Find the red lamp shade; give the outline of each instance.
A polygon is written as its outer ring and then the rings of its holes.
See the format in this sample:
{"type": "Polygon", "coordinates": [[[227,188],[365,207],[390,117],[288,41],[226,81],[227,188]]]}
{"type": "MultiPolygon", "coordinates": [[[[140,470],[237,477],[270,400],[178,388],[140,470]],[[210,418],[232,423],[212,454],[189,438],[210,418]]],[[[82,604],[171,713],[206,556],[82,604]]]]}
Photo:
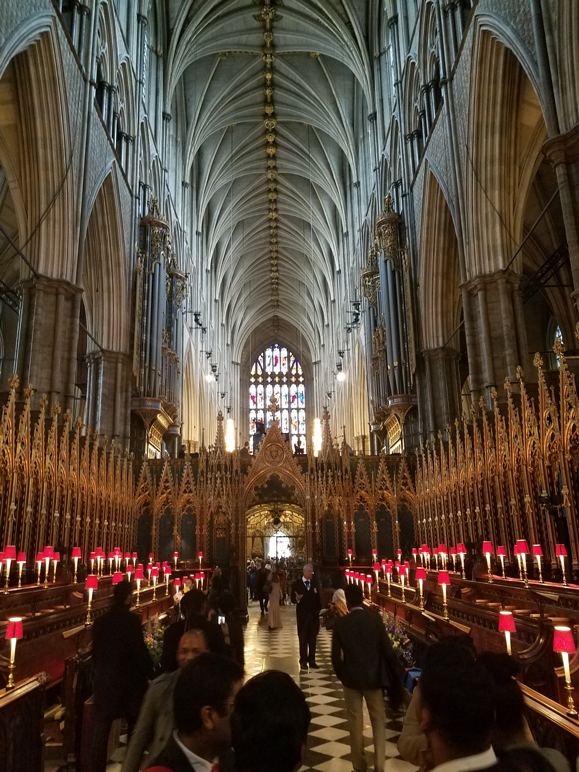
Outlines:
{"type": "Polygon", "coordinates": [[[52,558],[54,552],[53,547],[49,546],[45,546],[43,553],[43,558],[52,558]]]}
{"type": "Polygon", "coordinates": [[[130,578],[130,574],[134,571],[133,566],[129,565],[128,564],[126,571],[130,578]]]}
{"type": "Polygon", "coordinates": [[[120,555],[122,554],[120,549],[119,547],[115,547],[113,552],[115,556],[120,555]]]}
{"type": "Polygon", "coordinates": [[[86,581],[85,585],[85,589],[88,590],[92,589],[94,590],[98,589],[98,579],[97,575],[96,575],[90,574],[92,575],[88,575],[86,581]]]}
{"type": "Polygon", "coordinates": [[[457,546],[457,554],[466,554],[466,548],[464,543],[458,543],[457,546]]]}
{"type": "Polygon", "coordinates": [[[395,567],[398,569],[400,566],[400,561],[397,560],[395,564],[395,567]]]}
{"type": "Polygon", "coordinates": [[[18,553],[17,560],[18,563],[26,563],[27,558],[25,553],[21,552],[22,553],[18,553]]]}
{"type": "Polygon", "coordinates": [[[523,555],[529,554],[529,549],[526,540],[522,539],[521,540],[517,540],[517,545],[519,553],[520,554],[525,554],[523,555]]]}
{"type": "Polygon", "coordinates": [[[380,564],[377,562],[376,561],[373,565],[373,570],[375,571],[379,571],[380,569],[380,564]]]}
{"type": "Polygon", "coordinates": [[[387,564],[387,563],[386,559],[382,559],[381,563],[382,565],[383,566],[387,564]]]}
{"type": "Polygon", "coordinates": [[[447,554],[447,548],[445,544],[439,544],[438,547],[439,553],[442,553],[447,554]]]}
{"type": "Polygon", "coordinates": [[[2,552],[0,552],[0,563],[3,562],[4,558],[4,553],[2,552]]]}
{"type": "Polygon", "coordinates": [[[155,569],[156,567],[159,571],[161,567],[161,564],[158,562],[156,563],[155,564],[155,569]]]}
{"type": "Polygon", "coordinates": [[[96,559],[96,557],[97,557],[95,552],[91,552],[90,555],[90,560],[92,561],[96,559]]]}
{"type": "Polygon", "coordinates": [[[387,565],[385,568],[385,572],[387,575],[391,575],[392,573],[392,567],[391,565],[387,565]]]}
{"type": "Polygon", "coordinates": [[[439,551],[438,548],[434,548],[433,553],[436,556],[438,556],[439,551]]]}
{"type": "Polygon", "coordinates": [[[423,544],[421,548],[423,552],[428,550],[428,546],[427,544],[423,544]]]}
{"type": "MultiPolygon", "coordinates": [[[[347,551],[348,556],[352,556],[353,552],[352,549],[348,549],[348,553],[347,551]]],[[[202,556],[201,552],[200,555],[201,556],[202,556]]]]}
{"type": "Polygon", "coordinates": [[[499,616],[499,632],[508,632],[512,633],[516,632],[515,621],[512,612],[508,611],[500,611],[499,616]]]}
{"type": "MultiPolygon", "coordinates": [[[[198,557],[201,558],[203,557],[203,552],[200,551],[198,554],[198,557]]],[[[351,550],[350,549],[349,554],[351,554],[351,550]]]]}
{"type": "Polygon", "coordinates": [[[109,560],[113,560],[115,557],[115,553],[113,552],[109,552],[108,554],[108,558],[109,560]]]}
{"type": "Polygon", "coordinates": [[[137,570],[135,572],[135,580],[143,580],[144,578],[144,573],[142,568],[137,568],[137,570]]]}
{"type": "Polygon", "coordinates": [[[407,575],[407,569],[405,566],[401,565],[398,571],[399,577],[406,577],[407,575]]]}
{"type": "Polygon", "coordinates": [[[366,577],[366,581],[370,586],[373,582],[373,579],[371,575],[369,573],[366,577]]]}
{"type": "Polygon", "coordinates": [[[41,563],[44,560],[43,553],[37,553],[35,562],[37,563],[41,563]]]}
{"type": "Polygon", "coordinates": [[[410,569],[410,565],[408,561],[405,561],[404,565],[408,571],[409,567],[410,569]]]}
{"type": "Polygon", "coordinates": [[[532,547],[532,552],[533,556],[537,557],[542,557],[543,555],[541,545],[535,543],[532,547]]]}
{"type": "Polygon", "coordinates": [[[503,556],[504,558],[506,555],[506,551],[504,546],[498,546],[497,549],[497,556],[499,557],[503,556]]]}
{"type": "Polygon", "coordinates": [[[4,554],[4,559],[6,560],[10,559],[11,560],[15,560],[16,558],[16,550],[15,546],[11,545],[5,547],[4,554]]]}
{"type": "Polygon", "coordinates": [[[401,555],[402,554],[402,550],[400,549],[398,549],[397,552],[398,555],[401,555]]]}
{"type": "Polygon", "coordinates": [[[55,562],[59,562],[60,560],[60,554],[59,552],[55,552],[53,555],[53,561],[55,562]]]}
{"type": "Polygon", "coordinates": [[[441,585],[450,585],[450,580],[448,571],[439,571],[438,576],[438,584],[441,585]]]}
{"type": "Polygon", "coordinates": [[[136,552],[133,552],[132,555],[132,559],[135,559],[136,560],[138,556],[136,552]]]}
{"type": "Polygon", "coordinates": [[[131,558],[131,553],[127,552],[126,551],[124,558],[126,560],[130,560],[131,558]]]}
{"type": "Polygon", "coordinates": [[[164,569],[165,576],[166,575],[171,575],[171,568],[168,564],[164,569]]]}
{"type": "Polygon", "coordinates": [[[178,578],[177,577],[174,581],[174,585],[176,588],[181,586],[181,580],[178,578]]]}
{"type": "Polygon", "coordinates": [[[554,628],[553,651],[558,652],[575,653],[575,645],[571,628],[563,626],[557,626],[554,628]]]}
{"type": "Polygon", "coordinates": [[[12,617],[14,618],[9,618],[5,636],[6,639],[22,639],[23,635],[23,622],[22,618],[18,617],[12,617]]]}
{"type": "Polygon", "coordinates": [[[412,551],[412,555],[415,556],[418,554],[416,548],[413,548],[412,551]]]}
{"type": "Polygon", "coordinates": [[[175,551],[173,554],[174,557],[178,557],[179,553],[175,551]]]}
{"type": "Polygon", "coordinates": [[[493,547],[491,542],[489,541],[484,541],[483,543],[482,550],[483,554],[492,554],[493,552],[493,547]]]}
{"type": "Polygon", "coordinates": [[[75,547],[72,551],[72,558],[81,558],[81,550],[79,547],[75,547]]]}
{"type": "Polygon", "coordinates": [[[112,582],[113,586],[123,581],[123,576],[122,572],[114,572],[112,582]]]}
{"type": "Polygon", "coordinates": [[[155,554],[151,553],[149,555],[149,562],[153,562],[154,560],[154,555],[155,554]]]}
{"type": "Polygon", "coordinates": [[[520,549],[518,544],[515,544],[514,549],[514,555],[519,555],[520,553],[520,549]]]}
{"type": "Polygon", "coordinates": [[[137,566],[137,568],[143,570],[144,568],[143,563],[139,563],[137,566]]]}
{"type": "Polygon", "coordinates": [[[417,568],[416,571],[416,580],[426,580],[426,572],[424,568],[417,568]]]}
{"type": "Polygon", "coordinates": [[[429,547],[425,547],[423,550],[423,554],[430,556],[431,552],[429,547]]]}
{"type": "Polygon", "coordinates": [[[458,554],[456,548],[452,547],[450,549],[450,556],[458,554]]]}
{"type": "Polygon", "coordinates": [[[104,557],[104,552],[102,547],[97,547],[95,551],[98,558],[99,557],[104,557]]]}
{"type": "Polygon", "coordinates": [[[559,557],[564,556],[562,557],[567,557],[566,545],[562,544],[558,544],[557,546],[556,544],[556,556],[559,557]]]}
{"type": "Polygon", "coordinates": [[[148,571],[151,571],[153,567],[153,564],[152,563],[148,563],[147,568],[148,571]]]}
{"type": "Polygon", "coordinates": [[[157,568],[156,566],[151,569],[151,578],[158,578],[159,574],[159,568],[157,568]]]}
{"type": "Polygon", "coordinates": [[[372,550],[372,555],[376,555],[377,554],[377,550],[375,549],[372,550]]]}

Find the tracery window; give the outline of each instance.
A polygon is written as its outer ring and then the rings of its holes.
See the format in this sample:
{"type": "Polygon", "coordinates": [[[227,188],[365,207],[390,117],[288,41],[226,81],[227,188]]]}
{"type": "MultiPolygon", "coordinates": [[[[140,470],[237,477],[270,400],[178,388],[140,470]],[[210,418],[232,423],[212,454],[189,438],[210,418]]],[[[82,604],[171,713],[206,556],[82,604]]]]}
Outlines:
{"type": "Polygon", "coordinates": [[[306,433],[305,390],[303,370],[295,356],[286,347],[276,344],[264,351],[253,364],[250,375],[249,400],[249,431],[252,447],[258,424],[262,422],[265,428],[269,428],[272,416],[267,410],[272,394],[277,398],[279,409],[274,418],[279,421],[281,432],[287,435],[293,449],[299,443],[302,450],[306,451],[306,433]]]}

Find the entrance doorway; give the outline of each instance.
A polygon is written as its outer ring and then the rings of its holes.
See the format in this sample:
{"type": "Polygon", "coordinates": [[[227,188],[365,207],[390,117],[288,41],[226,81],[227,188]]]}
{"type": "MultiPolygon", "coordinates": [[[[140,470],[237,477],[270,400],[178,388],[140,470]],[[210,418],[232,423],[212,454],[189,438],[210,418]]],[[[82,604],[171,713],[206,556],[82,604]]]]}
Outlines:
{"type": "Polygon", "coordinates": [[[286,560],[292,558],[299,563],[305,560],[305,518],[300,506],[278,502],[256,505],[247,511],[246,550],[247,557],[253,559],[267,559],[268,557],[286,560]]]}

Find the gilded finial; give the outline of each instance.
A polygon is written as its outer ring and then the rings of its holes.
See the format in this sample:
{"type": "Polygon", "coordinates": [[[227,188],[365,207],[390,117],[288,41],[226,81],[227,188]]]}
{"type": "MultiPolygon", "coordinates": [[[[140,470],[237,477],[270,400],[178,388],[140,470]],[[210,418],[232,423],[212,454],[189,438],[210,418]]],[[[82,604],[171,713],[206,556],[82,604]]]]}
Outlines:
{"type": "Polygon", "coordinates": [[[516,369],[516,376],[517,378],[521,383],[524,379],[524,373],[522,368],[519,364],[516,369]]]}
{"type": "Polygon", "coordinates": [[[533,364],[538,370],[542,369],[543,365],[543,360],[539,352],[538,352],[534,354],[533,364]]]}
{"type": "Polygon", "coordinates": [[[505,379],[504,384],[504,388],[507,393],[511,393],[512,389],[510,378],[507,376],[505,379]]]}

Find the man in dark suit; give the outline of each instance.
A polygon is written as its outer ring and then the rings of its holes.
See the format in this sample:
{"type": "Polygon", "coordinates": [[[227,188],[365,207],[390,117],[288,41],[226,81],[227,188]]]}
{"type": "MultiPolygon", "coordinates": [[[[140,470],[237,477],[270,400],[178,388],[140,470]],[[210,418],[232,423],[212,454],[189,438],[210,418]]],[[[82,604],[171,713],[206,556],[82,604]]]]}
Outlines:
{"type": "Polygon", "coordinates": [[[136,722],[141,704],[148,685],[148,680],[154,678],[154,666],[145,644],[140,617],[130,612],[131,596],[131,584],[124,581],[114,586],[114,605],[109,611],[95,620],[92,633],[93,665],[93,691],[95,723],[93,731],[92,754],[92,772],[104,772],[106,767],[108,738],[113,721],[117,718],[126,718],[130,734],[136,722]]]}
{"type": "Polygon", "coordinates": [[[349,613],[345,616],[336,618],[334,622],[332,645],[332,660],[335,671],[343,686],[349,725],[353,767],[355,772],[365,772],[367,767],[364,751],[363,724],[363,701],[365,698],[371,722],[374,742],[375,772],[383,772],[385,760],[385,714],[383,690],[386,687],[393,703],[400,699],[402,668],[394,651],[381,616],[364,609],[362,587],[350,583],[345,590],[349,613]]]}
{"type": "Polygon", "coordinates": [[[319,631],[319,614],[321,607],[321,589],[314,578],[314,570],[312,565],[306,564],[303,569],[303,576],[294,582],[292,589],[292,596],[297,604],[296,609],[300,654],[300,666],[302,670],[307,670],[308,666],[313,669],[319,669],[316,660],[316,644],[319,631]]]}
{"type": "Polygon", "coordinates": [[[164,634],[161,661],[162,672],[173,672],[178,669],[177,652],[180,639],[187,630],[193,629],[202,630],[205,636],[209,650],[215,653],[226,654],[225,640],[220,626],[209,622],[206,615],[206,596],[200,589],[192,589],[184,594],[180,604],[180,610],[182,618],[167,627],[164,634]]]}
{"type": "Polygon", "coordinates": [[[217,759],[220,769],[232,769],[230,756],[231,740],[230,719],[236,694],[242,686],[243,670],[239,665],[229,658],[205,652],[197,657],[182,670],[176,683],[173,700],[174,716],[176,728],[163,750],[147,769],[151,772],[190,772],[214,768],[217,759]]]}

